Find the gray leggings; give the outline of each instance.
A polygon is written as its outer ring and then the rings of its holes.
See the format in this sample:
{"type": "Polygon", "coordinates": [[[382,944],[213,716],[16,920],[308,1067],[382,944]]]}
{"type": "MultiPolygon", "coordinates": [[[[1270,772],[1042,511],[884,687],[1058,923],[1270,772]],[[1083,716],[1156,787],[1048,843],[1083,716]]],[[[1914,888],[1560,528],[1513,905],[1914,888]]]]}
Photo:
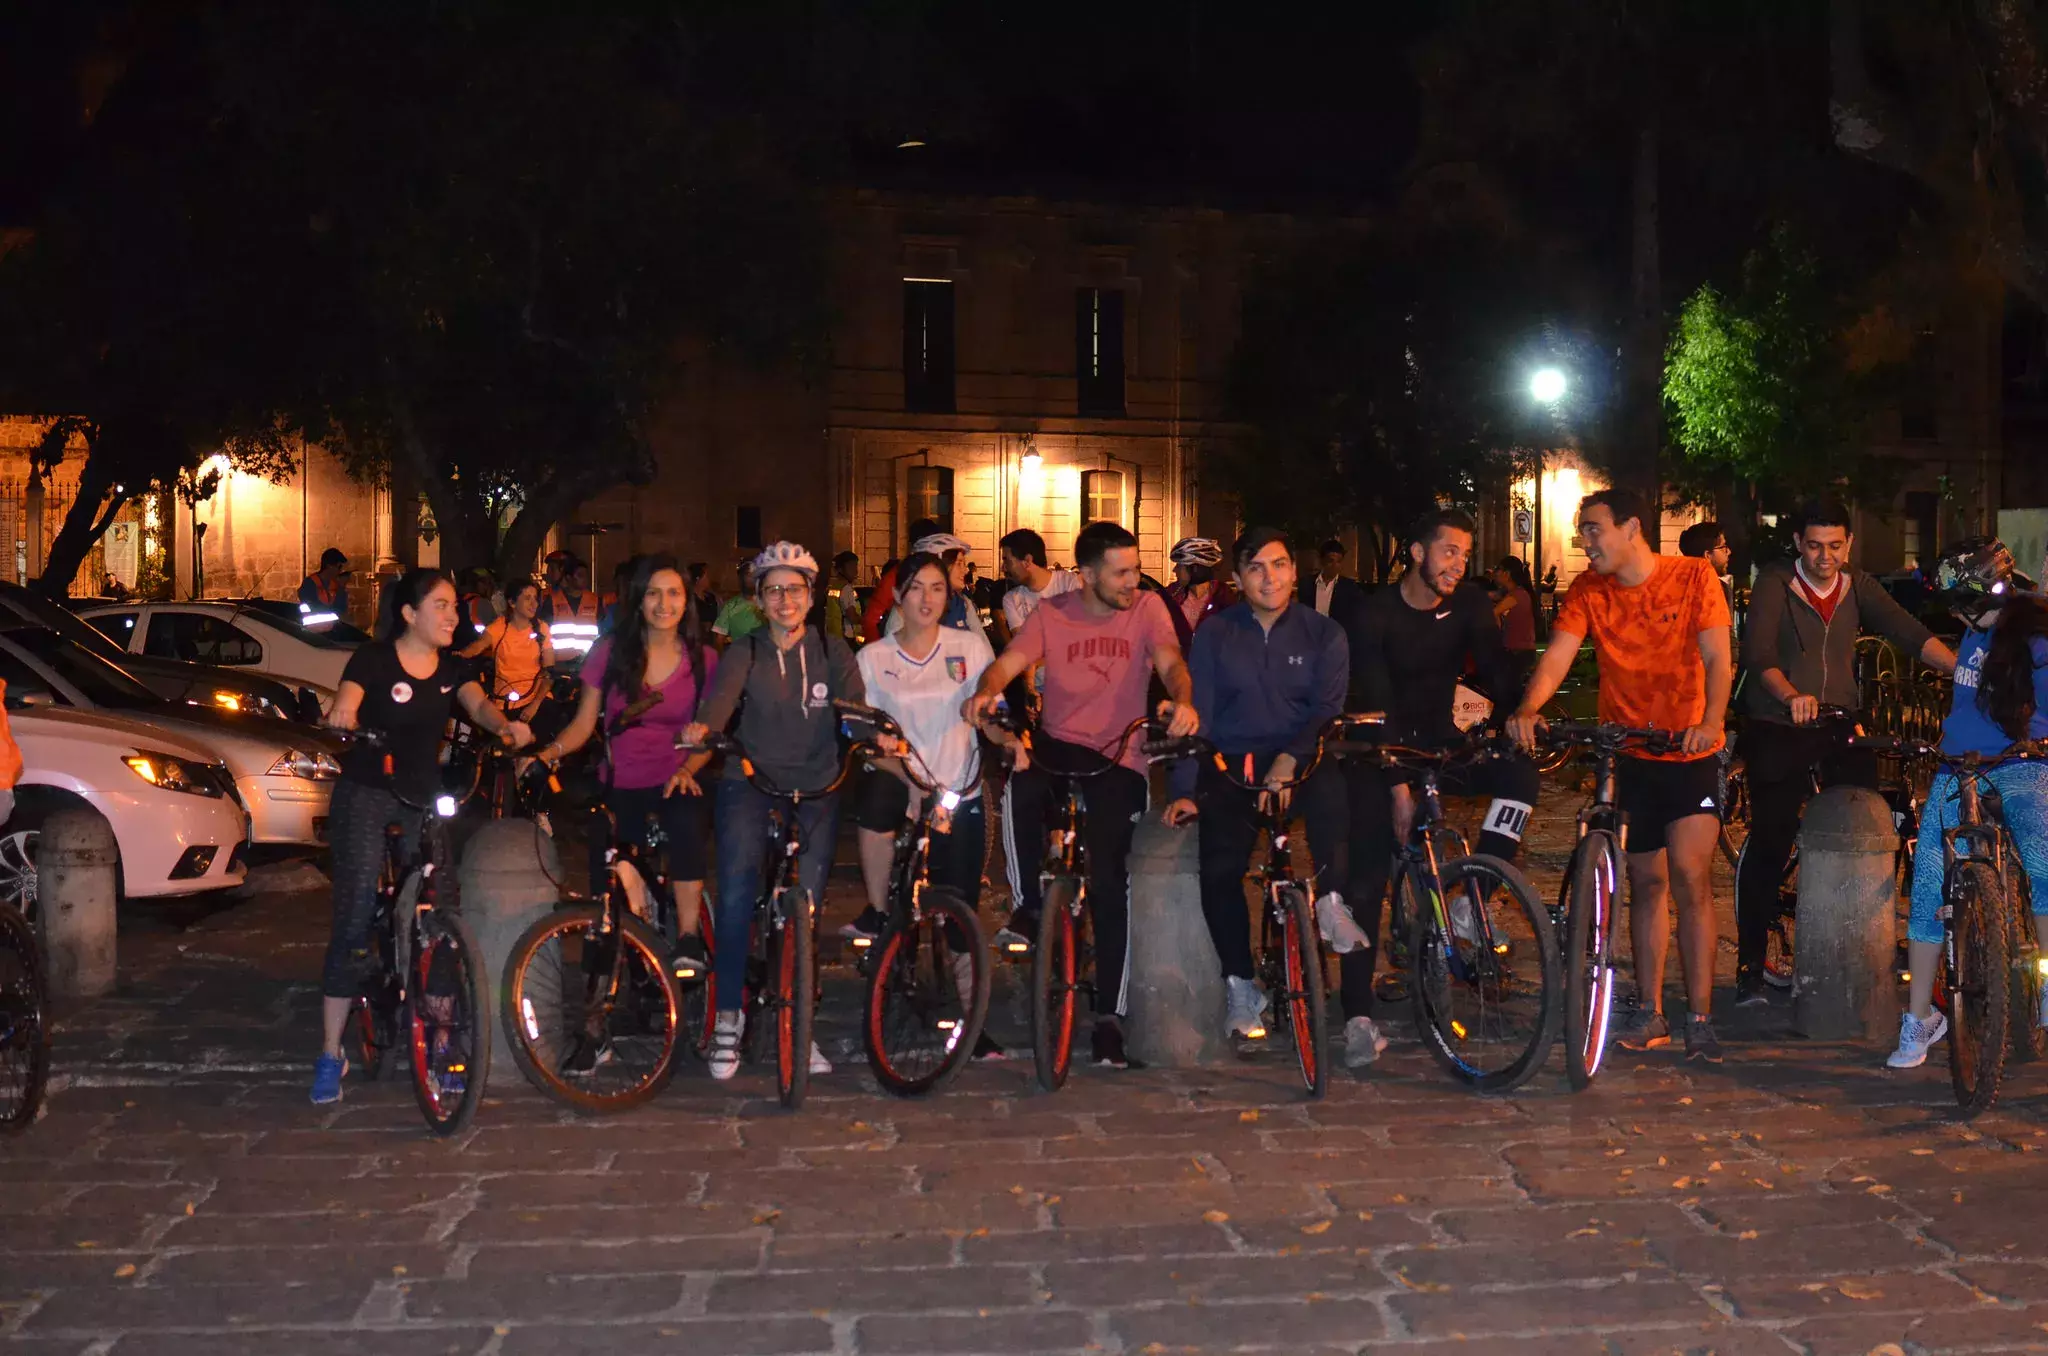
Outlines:
{"type": "Polygon", "coordinates": [[[417,843],[422,816],[385,789],[343,780],[336,784],[331,803],[327,835],[331,853],[332,919],[323,971],[322,992],[328,998],[353,999],[359,995],[369,964],[371,942],[370,933],[379,881],[386,858],[386,830],[393,822],[405,829],[405,851],[409,854],[417,843]]]}

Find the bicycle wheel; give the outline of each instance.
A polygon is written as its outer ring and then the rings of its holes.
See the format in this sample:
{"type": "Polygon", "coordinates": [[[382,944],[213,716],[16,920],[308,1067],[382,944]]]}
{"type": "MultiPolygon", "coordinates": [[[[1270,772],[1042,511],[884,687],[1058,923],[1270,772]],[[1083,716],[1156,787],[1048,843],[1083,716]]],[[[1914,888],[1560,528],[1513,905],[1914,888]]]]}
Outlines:
{"type": "Polygon", "coordinates": [[[472,935],[459,914],[432,907],[419,916],[408,1012],[413,1087],[420,1108],[434,1134],[448,1136],[466,1128],[479,1108],[488,1077],[490,1051],[486,966],[472,935]]]}
{"type": "Polygon", "coordinates": [[[0,905],[0,1135],[23,1131],[36,1120],[46,1095],[50,1056],[46,982],[35,929],[12,906],[0,905]]]}
{"type": "Polygon", "coordinates": [[[1276,996],[1277,1011],[1295,1046],[1298,1067],[1310,1098],[1320,1099],[1327,1088],[1328,1018],[1320,941],[1308,893],[1297,886],[1286,886],[1281,889],[1278,904],[1284,918],[1281,933],[1284,986],[1276,996]]]}
{"type": "Polygon", "coordinates": [[[900,1096],[922,1095],[941,1087],[969,1062],[985,1021],[989,996],[990,958],[978,918],[954,890],[936,886],[923,892],[917,920],[892,920],[872,948],[864,1027],[869,1064],[882,1088],[900,1096]]]}
{"type": "Polygon", "coordinates": [[[1548,914],[1518,869],[1492,856],[1477,854],[1452,859],[1441,867],[1442,907],[1427,901],[1412,922],[1413,1002],[1418,1029],[1442,1066],[1476,1090],[1495,1093],[1516,1088],[1540,1067],[1555,1037],[1562,1005],[1560,961],[1548,914]]]}
{"type": "Polygon", "coordinates": [[[1588,1088],[1603,1066],[1615,983],[1611,952],[1614,905],[1620,896],[1619,859],[1613,834],[1603,828],[1589,831],[1575,848],[1567,875],[1569,898],[1566,939],[1562,954],[1565,1006],[1566,1070],[1573,1090],[1588,1088]]]}
{"type": "MultiPolygon", "coordinates": [[[[2016,1062],[2033,1062],[2043,1056],[2046,1033],[2039,1024],[2043,989],[2040,961],[2042,953],[2036,944],[2030,885],[2023,870],[2008,870],[2005,896],[2010,903],[2009,928],[2009,1057],[2016,1062]]],[[[2007,839],[2004,860],[2017,864],[2016,850],[2007,839]]]]}
{"type": "Polygon", "coordinates": [[[700,907],[698,928],[708,963],[703,979],[683,989],[683,1026],[686,1046],[698,1060],[707,1060],[710,1049],[717,998],[715,932],[710,901],[706,899],[700,907]]]}
{"type": "Polygon", "coordinates": [[[1946,892],[1951,914],[1945,980],[1949,995],[1949,1051],[1952,1088],[1966,1116],[1973,1116],[1990,1107],[1996,1098],[2007,1052],[2009,1002],[2005,904],[1996,875],[1982,862],[1962,861],[1952,869],[1946,892]]]}
{"type": "Polygon", "coordinates": [[[771,992],[769,1001],[777,1074],[778,1096],[786,1109],[799,1109],[808,1091],[815,1005],[815,972],[812,899],[807,891],[794,890],[783,893],[777,903],[793,901],[794,905],[774,929],[771,992]]]}
{"type": "Polygon", "coordinates": [[[1077,929],[1073,909],[1078,884],[1065,877],[1053,880],[1045,890],[1032,966],[1033,1051],[1038,1082],[1045,1091],[1055,1091],[1062,1087],[1071,1070],[1079,974],[1077,929]]]}
{"type": "Polygon", "coordinates": [[[623,914],[607,936],[602,906],[585,905],[559,909],[533,923],[514,944],[506,960],[500,995],[502,1026],[515,1061],[530,1084],[554,1099],[581,1111],[603,1114],[628,1110],[656,1096],[672,1077],[681,1041],[681,998],[666,964],[667,953],[650,927],[633,915],[623,914]],[[580,1043],[595,1063],[586,1073],[568,1071],[580,1043]]]}
{"type": "Polygon", "coordinates": [[[1385,927],[1385,965],[1379,968],[1374,980],[1374,995],[1380,1003],[1394,1004],[1412,1001],[1412,988],[1407,980],[1412,958],[1410,943],[1413,921],[1420,911],[1418,883],[1414,864],[1403,857],[1397,858],[1389,892],[1389,912],[1385,927]]]}

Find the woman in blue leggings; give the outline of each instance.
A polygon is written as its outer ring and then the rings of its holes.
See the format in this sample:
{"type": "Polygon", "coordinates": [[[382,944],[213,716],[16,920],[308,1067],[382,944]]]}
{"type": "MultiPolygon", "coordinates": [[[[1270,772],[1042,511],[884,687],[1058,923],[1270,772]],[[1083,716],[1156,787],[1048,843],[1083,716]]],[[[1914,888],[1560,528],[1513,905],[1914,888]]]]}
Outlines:
{"type": "MultiPolygon", "coordinates": [[[[1949,548],[1936,564],[1935,585],[1940,600],[1968,627],[1959,645],[1952,702],[1940,739],[1943,754],[1998,755],[2018,742],[2048,739],[2048,608],[2015,571],[2010,551],[1996,539],[1972,538],[1949,548]]],[[[1902,1016],[1899,1046],[1886,1062],[1895,1069],[1923,1064],[1930,1046],[1947,1034],[1947,1022],[1930,1001],[1944,931],[1938,917],[1945,872],[1944,834],[1957,825],[1958,777],[1945,771],[1935,778],[1922,813],[1911,892],[1909,1008],[1902,1016]]],[[[2002,797],[2003,816],[2030,881],[2039,882],[2032,892],[2036,937],[2048,949],[2048,763],[2016,762],[1993,769],[1986,776],[2002,797]]],[[[2041,1024],[2048,1027],[2048,996],[2044,996],[2041,1024]]]]}

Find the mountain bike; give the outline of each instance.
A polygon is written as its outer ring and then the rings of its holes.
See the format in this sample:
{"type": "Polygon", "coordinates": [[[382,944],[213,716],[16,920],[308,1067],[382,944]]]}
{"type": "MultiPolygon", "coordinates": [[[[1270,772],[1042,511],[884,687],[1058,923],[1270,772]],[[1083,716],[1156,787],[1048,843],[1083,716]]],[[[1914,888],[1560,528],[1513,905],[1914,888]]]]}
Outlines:
{"type": "Polygon", "coordinates": [[[36,928],[14,907],[0,903],[0,1135],[21,1132],[34,1123],[45,1100],[50,1062],[47,983],[36,928]]]}
{"type": "Polygon", "coordinates": [[[1339,750],[1413,777],[1417,811],[1395,875],[1396,909],[1408,932],[1409,995],[1418,1030],[1442,1067],[1477,1091],[1502,1093],[1521,1085],[1542,1065],[1560,1024],[1564,982],[1551,917],[1518,867],[1491,855],[1467,853],[1464,838],[1445,820],[1440,781],[1446,767],[1503,755],[1498,736],[1478,735],[1443,748],[1429,749],[1379,744],[1347,744],[1339,750]]]}
{"type": "MultiPolygon", "coordinates": [[[[970,1061],[985,1023],[992,980],[991,956],[976,909],[953,888],[929,883],[928,866],[932,834],[952,831],[951,815],[963,802],[959,790],[938,787],[896,722],[883,710],[846,701],[833,703],[844,721],[869,725],[878,736],[903,742],[902,768],[922,795],[897,832],[889,879],[886,923],[872,945],[861,949],[857,968],[866,980],[863,1033],[869,1064],[882,1088],[900,1096],[923,1095],[944,1086],[970,1061]]],[[[873,745],[876,756],[893,756],[873,745]]]]}
{"type": "Polygon", "coordinates": [[[1327,1088],[1328,1018],[1323,960],[1310,889],[1294,872],[1289,844],[1288,793],[1307,782],[1320,765],[1333,737],[1385,721],[1380,713],[1363,713],[1337,716],[1319,731],[1315,753],[1289,780],[1270,784],[1233,771],[1221,750],[1203,737],[1147,741],[1142,752],[1155,761],[1183,757],[1206,758],[1221,777],[1254,797],[1255,841],[1262,836],[1267,848],[1248,875],[1264,903],[1255,960],[1257,978],[1272,1001],[1277,1022],[1288,1033],[1304,1085],[1311,1098],[1322,1098],[1327,1088]]]}
{"type": "MultiPolygon", "coordinates": [[[[836,793],[849,776],[854,760],[845,759],[831,784],[815,790],[785,790],[760,773],[736,737],[709,731],[703,745],[686,751],[713,751],[738,759],[742,774],[756,790],[780,803],[772,815],[764,849],[763,892],[755,903],[741,1007],[745,1014],[747,1059],[765,1059],[764,1044],[773,1048],[779,1101],[789,1110],[799,1109],[807,1093],[817,992],[816,922],[817,902],[801,883],[799,871],[805,844],[800,807],[836,793]]],[[[703,1024],[699,1048],[705,1050],[718,1008],[716,953],[701,989],[703,1024]]],[[[703,925],[707,940],[716,933],[706,909],[703,925]]]]}
{"type": "Polygon", "coordinates": [[[1931,759],[1935,766],[1954,775],[1958,804],[1957,824],[1943,834],[1944,870],[1939,918],[1945,927],[1934,993],[1951,1026],[1947,1037],[1952,1089],[1966,1116],[1976,1116],[1996,1102],[2008,1055],[2027,1062],[2042,1056],[2044,1034],[2038,1026],[2043,979],[2031,905],[2031,885],[2005,823],[2002,796],[1987,774],[2004,764],[2048,761],[2048,746],[2021,743],[1999,755],[1948,755],[1928,741],[1876,736],[1856,738],[1854,745],[1931,759]]]}
{"type": "MultiPolygon", "coordinates": [[[[356,1029],[361,1066],[370,1080],[390,1074],[402,1048],[408,1060],[416,1099],[431,1131],[440,1137],[456,1134],[472,1122],[486,1086],[491,1050],[487,1019],[486,964],[463,917],[445,827],[459,808],[454,796],[442,793],[430,807],[391,792],[416,818],[413,846],[407,848],[407,825],[397,820],[387,825],[385,860],[372,916],[368,970],[356,1002],[356,1029]]],[[[343,737],[384,751],[384,775],[391,777],[392,759],[381,734],[362,730],[343,737]]]]}

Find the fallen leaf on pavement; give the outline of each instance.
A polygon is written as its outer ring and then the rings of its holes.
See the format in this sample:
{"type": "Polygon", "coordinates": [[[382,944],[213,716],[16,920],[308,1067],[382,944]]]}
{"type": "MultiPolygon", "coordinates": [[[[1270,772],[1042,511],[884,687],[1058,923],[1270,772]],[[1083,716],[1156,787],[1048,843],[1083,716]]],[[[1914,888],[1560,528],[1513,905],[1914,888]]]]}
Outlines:
{"type": "Polygon", "coordinates": [[[1212,1209],[1204,1213],[1202,1217],[1204,1221],[1214,1224],[1220,1224],[1229,1220],[1228,1212],[1212,1209]]]}
{"type": "Polygon", "coordinates": [[[1584,1227],[1572,1231],[1567,1235],[1567,1239],[1598,1236],[1600,1231],[1596,1228],[1584,1227]]]}
{"type": "Polygon", "coordinates": [[[1738,1239],[1742,1241],[1747,1241],[1756,1239],[1759,1235],[1757,1230],[1752,1229],[1745,1230],[1738,1234],[1738,1239]]]}
{"type": "Polygon", "coordinates": [[[117,1268],[114,1274],[116,1278],[127,1278],[136,1274],[137,1268],[133,1263],[126,1263],[117,1268]]]}
{"type": "Polygon", "coordinates": [[[1254,1122],[1260,1119],[1260,1112],[1255,1109],[1241,1111],[1238,1119],[1242,1122],[1254,1122]]]}
{"type": "Polygon", "coordinates": [[[771,1209],[755,1215],[752,1220],[753,1225],[766,1225],[771,1224],[780,1217],[780,1209],[771,1209]]]}
{"type": "Polygon", "coordinates": [[[1884,1292],[1879,1287],[1852,1280],[1845,1280],[1837,1283],[1837,1289],[1845,1297],[1856,1300],[1871,1300],[1882,1298],[1884,1292]]]}
{"type": "Polygon", "coordinates": [[[1328,1219],[1323,1219],[1302,1227],[1301,1233],[1311,1235],[1319,1235],[1329,1230],[1332,1225],[1332,1221],[1328,1219]]]}

